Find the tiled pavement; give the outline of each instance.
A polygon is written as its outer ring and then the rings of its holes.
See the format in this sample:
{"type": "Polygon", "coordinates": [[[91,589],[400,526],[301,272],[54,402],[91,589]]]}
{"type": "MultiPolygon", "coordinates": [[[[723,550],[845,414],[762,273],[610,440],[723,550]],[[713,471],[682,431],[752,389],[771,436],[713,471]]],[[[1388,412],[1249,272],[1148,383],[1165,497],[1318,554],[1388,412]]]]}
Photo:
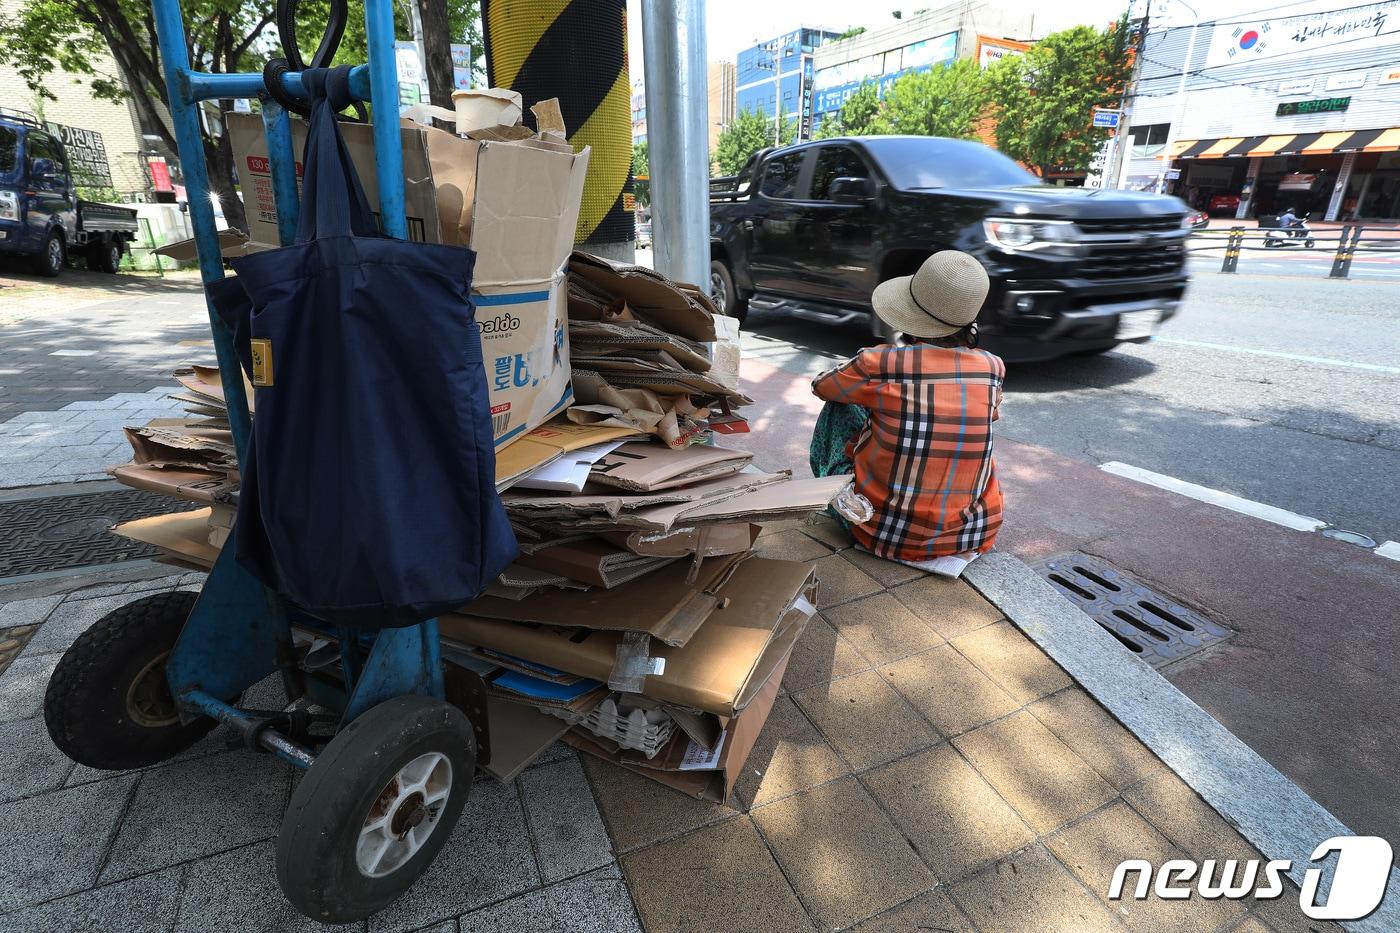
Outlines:
{"type": "Polygon", "coordinates": [[[131,447],[122,430],[125,426],[145,424],[155,418],[183,416],[186,406],[165,396],[180,389],[178,385],[166,385],[142,392],[118,393],[103,399],[73,401],[54,411],[25,411],[0,424],[0,489],[104,479],[106,466],[129,460],[131,447]]]}
{"type": "Polygon", "coordinates": [[[199,280],[183,273],[164,280],[126,275],[107,276],[68,269],[56,283],[13,275],[0,268],[0,424],[26,412],[55,412],[74,402],[106,399],[122,393],[141,394],[170,383],[170,369],[182,363],[213,358],[208,321],[199,280]]]}
{"type": "MultiPolygon", "coordinates": [[[[1288,931],[1325,928],[1298,915],[1295,892],[1265,904],[1199,900],[1112,904],[1104,897],[1114,865],[1125,858],[1252,858],[1259,854],[969,586],[928,577],[853,551],[828,522],[774,526],[759,542],[769,555],[818,562],[821,614],[797,646],[775,708],[738,787],[734,808],[691,799],[635,775],[558,747],[508,787],[483,778],[439,862],[399,903],[359,927],[368,930],[499,931],[765,931],[826,929],[1288,931]]],[[[51,747],[40,716],[43,689],[57,656],[91,621],[140,594],[200,582],[189,574],[0,602],[0,629],[42,623],[0,684],[0,819],[0,931],[312,929],[280,897],[273,874],[274,839],[295,774],[271,758],[228,748],[218,731],[165,766],[116,775],[75,766],[51,747]]],[[[275,702],[280,688],[264,683],[258,703],[275,702]]]]}
{"type": "MultiPolygon", "coordinates": [[[[114,774],[75,765],[51,746],[41,714],[43,692],[54,664],[71,641],[101,615],[141,595],[182,586],[199,587],[200,574],[94,587],[6,602],[0,593],[0,628],[41,625],[0,681],[0,840],[0,929],[6,933],[305,930],[322,927],[297,915],[282,897],[275,879],[275,838],[297,773],[270,756],[228,749],[226,732],[217,730],[169,763],[142,771],[114,774]]],[[[559,744],[509,786],[484,778],[475,785],[452,840],[409,894],[371,920],[348,928],[381,933],[416,930],[504,933],[508,931],[628,932],[641,930],[580,762],[572,750],[559,744]]],[[[275,678],[254,687],[245,701],[264,708],[279,704],[281,687],[275,678]]]]}

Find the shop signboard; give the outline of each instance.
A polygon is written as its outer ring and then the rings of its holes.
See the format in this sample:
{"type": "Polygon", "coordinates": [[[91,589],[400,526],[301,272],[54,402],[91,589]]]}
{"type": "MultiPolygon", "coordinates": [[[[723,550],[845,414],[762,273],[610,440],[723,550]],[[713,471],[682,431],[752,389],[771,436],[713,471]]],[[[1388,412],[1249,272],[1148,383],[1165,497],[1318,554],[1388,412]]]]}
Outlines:
{"type": "Polygon", "coordinates": [[[1007,57],[1012,57],[1023,54],[1030,48],[1030,43],[979,35],[977,39],[976,56],[980,68],[984,69],[1007,57]]]}
{"type": "Polygon", "coordinates": [[[1378,84],[1389,84],[1400,83],[1400,67],[1395,67],[1382,70],[1378,78],[1378,84]]]}
{"type": "Polygon", "coordinates": [[[1276,116],[1288,116],[1338,112],[1343,112],[1348,109],[1351,101],[1351,97],[1336,97],[1309,100],[1280,102],[1277,106],[1276,116]]]}
{"type": "Polygon", "coordinates": [[[1356,89],[1361,88],[1365,85],[1367,74],[1363,72],[1359,74],[1351,74],[1333,75],[1327,79],[1325,89],[1330,92],[1334,91],[1356,89]]]}
{"type": "Polygon", "coordinates": [[[1265,60],[1286,55],[1296,62],[1300,56],[1344,45],[1349,54],[1393,44],[1400,33],[1400,0],[1382,0],[1360,6],[1344,5],[1334,10],[1220,23],[1213,28],[1206,63],[1206,69],[1265,60]]]}
{"type": "Polygon", "coordinates": [[[73,127],[46,121],[47,130],[60,139],[67,154],[73,175],[78,184],[96,187],[110,187],[113,182],[102,133],[92,130],[73,127]]]}
{"type": "Polygon", "coordinates": [[[815,72],[813,80],[813,113],[819,115],[840,110],[843,103],[865,83],[876,83],[878,94],[882,96],[896,80],[908,74],[930,70],[936,64],[952,62],[956,57],[958,32],[952,32],[908,45],[902,48],[856,61],[825,67],[815,72]],[[899,63],[891,68],[892,62],[899,63]]]}
{"type": "Polygon", "coordinates": [[[1314,78],[1307,78],[1305,79],[1293,79],[1282,82],[1279,86],[1279,96],[1292,96],[1305,95],[1311,93],[1314,87],[1314,78]]]}

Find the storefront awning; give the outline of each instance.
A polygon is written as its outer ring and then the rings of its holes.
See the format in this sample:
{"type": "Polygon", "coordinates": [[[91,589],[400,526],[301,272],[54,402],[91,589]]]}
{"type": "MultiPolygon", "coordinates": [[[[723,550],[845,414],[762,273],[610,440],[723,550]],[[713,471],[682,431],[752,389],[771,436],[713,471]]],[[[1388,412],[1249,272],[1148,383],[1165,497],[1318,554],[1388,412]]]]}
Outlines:
{"type": "Polygon", "coordinates": [[[1191,158],[1210,159],[1232,157],[1258,157],[1293,154],[1315,155],[1356,151],[1379,152],[1400,150],[1400,127],[1382,129],[1244,137],[1226,137],[1196,140],[1179,140],[1174,142],[1167,157],[1184,159],[1191,158]]]}

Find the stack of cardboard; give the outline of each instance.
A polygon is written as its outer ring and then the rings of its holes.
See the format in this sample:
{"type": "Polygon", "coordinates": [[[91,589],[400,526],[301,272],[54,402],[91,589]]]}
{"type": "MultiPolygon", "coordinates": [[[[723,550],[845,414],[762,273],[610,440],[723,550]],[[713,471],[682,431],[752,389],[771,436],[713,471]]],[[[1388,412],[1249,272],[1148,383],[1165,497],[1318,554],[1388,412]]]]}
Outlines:
{"type": "MultiPolygon", "coordinates": [[[[536,112],[539,132],[504,126],[466,138],[406,125],[403,132],[411,227],[424,239],[469,245],[477,251],[475,282],[497,449],[496,481],[520,543],[520,557],[476,602],[439,618],[449,697],[485,685],[491,744],[481,757],[490,772],[508,781],[558,738],[695,796],[726,800],[773,704],[790,651],[814,612],[816,579],[809,565],[759,557],[752,548],[764,522],[823,509],[846,485],[846,477],[794,481],[789,473],[756,470],[750,454],[715,443],[715,437],[749,430],[737,410],[751,402],[739,391],[737,330],[699,289],[643,269],[570,251],[587,154],[568,149],[556,111],[536,112]]],[[[178,373],[190,417],[131,429],[135,461],[111,470],[123,483],[202,503],[206,509],[126,522],[117,533],[154,545],[170,563],[211,568],[232,529],[238,477],[219,372],[207,366],[178,373]]],[[[233,114],[229,128],[245,191],[254,192],[253,242],[262,247],[277,244],[265,150],[257,120],[233,114]]],[[[308,622],[298,636],[310,676],[338,676],[335,635],[308,622]]],[[[350,126],[344,132],[367,193],[375,192],[370,128],[350,126]]]]}

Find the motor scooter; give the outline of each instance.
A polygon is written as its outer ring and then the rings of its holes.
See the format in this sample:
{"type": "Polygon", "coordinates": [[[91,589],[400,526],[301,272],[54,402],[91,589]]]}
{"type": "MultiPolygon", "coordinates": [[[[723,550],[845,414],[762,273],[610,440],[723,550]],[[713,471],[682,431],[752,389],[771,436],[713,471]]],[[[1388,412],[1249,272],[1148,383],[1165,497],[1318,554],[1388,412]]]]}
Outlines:
{"type": "Polygon", "coordinates": [[[1310,249],[1315,246],[1315,240],[1310,229],[1306,223],[1309,214],[1304,214],[1298,218],[1297,223],[1291,226],[1276,226],[1265,231],[1264,238],[1264,248],[1281,248],[1293,246],[1300,246],[1310,249]]]}

